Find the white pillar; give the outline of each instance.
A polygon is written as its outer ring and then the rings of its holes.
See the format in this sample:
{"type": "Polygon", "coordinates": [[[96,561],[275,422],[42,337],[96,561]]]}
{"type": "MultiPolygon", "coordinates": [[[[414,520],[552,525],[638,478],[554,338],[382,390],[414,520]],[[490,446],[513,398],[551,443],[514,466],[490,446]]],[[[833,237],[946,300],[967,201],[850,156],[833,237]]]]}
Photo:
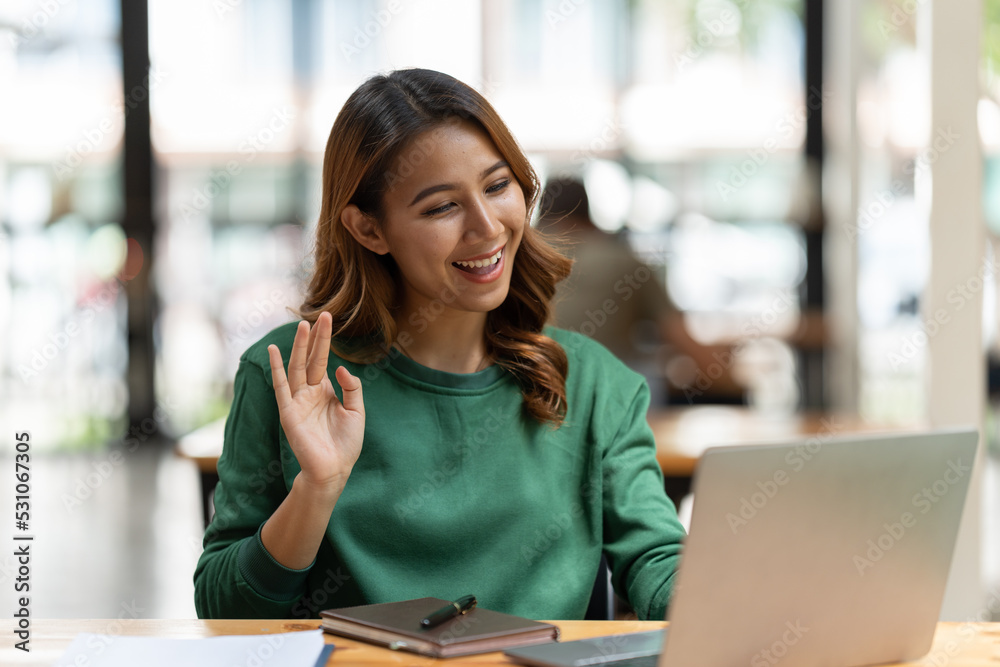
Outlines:
{"type": "Polygon", "coordinates": [[[859,206],[858,166],[859,156],[856,116],[861,40],[857,38],[860,32],[860,0],[828,0],[825,5],[824,74],[826,100],[824,107],[825,161],[823,179],[824,206],[826,219],[825,248],[826,283],[828,299],[825,320],[830,343],[827,367],[831,408],[836,412],[857,413],[860,389],[859,366],[859,324],[857,304],[857,275],[858,271],[857,214],[859,206]]]}
{"type": "MultiPolygon", "coordinates": [[[[930,67],[930,135],[916,167],[930,172],[917,179],[917,201],[929,207],[931,266],[922,312],[924,322],[944,312],[948,322],[933,333],[928,328],[926,391],[929,421],[933,427],[974,426],[980,429],[980,451],[985,450],[983,420],[986,397],[985,355],[982,340],[983,269],[985,249],[985,231],[981,188],[982,160],[976,113],[979,95],[980,37],[982,18],[981,0],[929,0],[918,15],[918,49],[930,67]]],[[[980,610],[985,598],[981,576],[980,537],[981,488],[974,477],[961,527],[942,613],[943,620],[964,620],[980,610]]]]}

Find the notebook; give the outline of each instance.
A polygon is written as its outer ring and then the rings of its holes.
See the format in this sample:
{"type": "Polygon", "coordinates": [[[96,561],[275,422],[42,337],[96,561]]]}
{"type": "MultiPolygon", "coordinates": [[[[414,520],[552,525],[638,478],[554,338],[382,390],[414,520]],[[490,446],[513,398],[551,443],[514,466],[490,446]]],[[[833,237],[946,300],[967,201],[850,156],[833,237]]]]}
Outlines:
{"type": "Polygon", "coordinates": [[[630,660],[643,657],[661,667],[729,667],[736,665],[856,666],[917,659],[931,649],[976,453],[978,432],[966,430],[806,441],[782,445],[711,448],[702,456],[695,477],[693,514],[668,618],[668,630],[510,650],[505,655],[522,664],[558,667],[573,665],[613,664],[626,652],[630,660]]]}
{"type": "Polygon", "coordinates": [[[508,648],[556,641],[559,635],[559,629],[553,625],[477,607],[464,614],[433,628],[423,629],[420,625],[421,619],[449,604],[447,600],[428,597],[417,599],[321,611],[322,629],[328,632],[389,647],[435,657],[448,657],[502,650],[508,648]]]}

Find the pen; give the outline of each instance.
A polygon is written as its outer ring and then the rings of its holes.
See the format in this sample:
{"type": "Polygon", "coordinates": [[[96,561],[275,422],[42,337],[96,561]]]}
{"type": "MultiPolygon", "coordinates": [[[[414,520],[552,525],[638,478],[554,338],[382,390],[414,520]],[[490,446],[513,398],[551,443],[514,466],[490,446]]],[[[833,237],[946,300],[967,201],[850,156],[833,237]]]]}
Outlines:
{"type": "Polygon", "coordinates": [[[477,605],[477,601],[474,595],[467,595],[454,602],[452,602],[422,619],[420,623],[423,628],[431,628],[441,624],[455,617],[466,613],[472,609],[477,605]]]}

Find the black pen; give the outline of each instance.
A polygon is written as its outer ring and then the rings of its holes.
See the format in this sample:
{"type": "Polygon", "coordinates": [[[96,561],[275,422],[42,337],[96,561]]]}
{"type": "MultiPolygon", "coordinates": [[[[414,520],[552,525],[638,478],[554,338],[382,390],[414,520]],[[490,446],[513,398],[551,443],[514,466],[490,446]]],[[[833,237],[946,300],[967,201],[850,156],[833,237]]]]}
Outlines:
{"type": "Polygon", "coordinates": [[[431,628],[439,625],[455,617],[466,613],[475,607],[478,603],[474,595],[467,595],[430,614],[419,622],[423,628],[431,628]]]}

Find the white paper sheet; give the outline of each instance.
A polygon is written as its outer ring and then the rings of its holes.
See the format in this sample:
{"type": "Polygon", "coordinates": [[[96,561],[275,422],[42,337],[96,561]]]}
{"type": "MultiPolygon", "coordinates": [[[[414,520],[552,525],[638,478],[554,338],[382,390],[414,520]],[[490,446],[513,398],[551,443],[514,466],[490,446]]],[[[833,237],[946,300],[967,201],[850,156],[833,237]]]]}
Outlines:
{"type": "Polygon", "coordinates": [[[263,635],[226,636],[198,639],[173,639],[80,633],[53,667],[75,667],[80,664],[92,667],[176,667],[181,665],[195,667],[202,665],[216,667],[313,667],[323,649],[324,642],[321,630],[263,635]]]}

